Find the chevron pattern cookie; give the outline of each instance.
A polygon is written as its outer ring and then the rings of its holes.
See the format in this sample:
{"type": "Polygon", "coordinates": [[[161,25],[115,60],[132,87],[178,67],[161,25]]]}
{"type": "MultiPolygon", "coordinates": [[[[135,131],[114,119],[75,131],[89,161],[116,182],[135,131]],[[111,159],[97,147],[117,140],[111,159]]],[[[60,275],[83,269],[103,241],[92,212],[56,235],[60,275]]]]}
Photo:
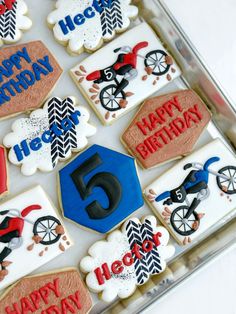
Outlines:
{"type": "Polygon", "coordinates": [[[0,1],[1,10],[2,14],[0,14],[0,44],[7,43],[12,43],[16,42],[21,39],[22,32],[29,29],[32,25],[32,21],[26,16],[28,9],[26,3],[22,0],[11,0],[9,1],[3,0],[0,1]]]}
{"type": "Polygon", "coordinates": [[[125,222],[121,230],[116,230],[109,234],[106,241],[99,241],[92,245],[88,251],[89,255],[83,258],[80,264],[81,270],[87,274],[86,283],[91,290],[101,294],[101,298],[107,302],[113,301],[117,296],[121,298],[126,298],[133,294],[137,286],[141,286],[147,282],[151,275],[157,275],[163,272],[166,268],[166,260],[174,255],[175,250],[173,246],[168,245],[169,239],[169,233],[164,227],[158,226],[155,216],[146,216],[141,221],[136,218],[132,218],[125,222]]]}
{"type": "Polygon", "coordinates": [[[77,152],[82,150],[87,146],[88,142],[87,138],[96,133],[96,128],[88,123],[90,115],[88,111],[83,107],[77,105],[77,100],[73,97],[68,97],[63,100],[57,97],[53,97],[46,102],[43,108],[32,112],[29,118],[17,119],[12,126],[12,132],[4,137],[4,145],[10,149],[9,154],[9,160],[16,165],[21,165],[21,170],[24,175],[33,175],[38,170],[45,172],[53,171],[59,161],[63,161],[71,157],[72,152],[77,152]]]}
{"type": "Polygon", "coordinates": [[[47,19],[49,25],[53,30],[55,38],[62,44],[68,46],[69,52],[76,53],[81,53],[84,49],[90,52],[97,50],[101,45],[103,41],[110,41],[115,36],[116,32],[120,33],[129,27],[131,18],[135,18],[138,14],[138,10],[136,6],[131,5],[131,0],[62,0],[57,0],[56,5],[56,9],[50,13],[47,19]]]}

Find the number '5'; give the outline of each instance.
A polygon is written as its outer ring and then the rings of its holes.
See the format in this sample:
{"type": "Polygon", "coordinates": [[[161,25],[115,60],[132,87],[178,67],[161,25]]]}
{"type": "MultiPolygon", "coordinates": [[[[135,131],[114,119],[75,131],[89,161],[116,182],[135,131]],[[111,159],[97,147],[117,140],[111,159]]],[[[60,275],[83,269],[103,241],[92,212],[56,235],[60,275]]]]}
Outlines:
{"type": "Polygon", "coordinates": [[[122,193],[122,188],[120,183],[116,177],[112,174],[107,172],[100,172],[96,174],[85,184],[84,177],[94,170],[103,163],[99,155],[97,153],[91,157],[87,160],[78,168],[71,174],[72,179],[82,199],[82,200],[86,200],[92,193],[94,187],[99,187],[103,189],[107,196],[109,201],[109,205],[108,208],[104,208],[97,202],[99,201],[94,201],[85,208],[88,214],[91,219],[101,219],[106,217],[113,213],[117,208],[121,199],[122,193]]]}

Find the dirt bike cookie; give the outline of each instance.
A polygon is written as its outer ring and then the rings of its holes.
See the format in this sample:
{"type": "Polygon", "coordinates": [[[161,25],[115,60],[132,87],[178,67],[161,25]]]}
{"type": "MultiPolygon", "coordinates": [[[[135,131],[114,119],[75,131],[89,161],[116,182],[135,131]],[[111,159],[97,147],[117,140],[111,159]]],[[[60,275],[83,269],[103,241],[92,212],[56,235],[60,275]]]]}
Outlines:
{"type": "Polygon", "coordinates": [[[0,289],[2,289],[28,274],[62,253],[71,246],[71,241],[54,207],[44,191],[39,185],[35,187],[1,204],[0,216],[1,218],[0,227],[0,289]]]}
{"type": "Polygon", "coordinates": [[[2,0],[0,6],[0,47],[3,43],[8,44],[14,43],[20,40],[22,36],[22,32],[26,31],[31,28],[32,22],[29,17],[26,16],[28,9],[26,4],[24,0],[2,0]]]}
{"type": "Polygon", "coordinates": [[[94,292],[100,293],[101,299],[107,302],[113,301],[117,296],[120,298],[126,298],[133,294],[137,286],[144,285],[152,275],[157,275],[163,272],[166,268],[166,259],[172,257],[175,251],[174,246],[168,245],[169,239],[169,233],[164,227],[158,226],[155,216],[146,216],[140,221],[136,218],[132,218],[126,221],[122,227],[122,230],[116,230],[109,234],[106,240],[95,242],[88,251],[89,255],[83,258],[79,266],[83,272],[87,273],[86,282],[89,288],[94,292]]]}
{"type": "Polygon", "coordinates": [[[123,134],[121,140],[129,152],[138,159],[141,166],[147,169],[181,157],[190,153],[199,137],[202,133],[211,119],[211,115],[206,106],[197,94],[191,90],[184,90],[146,100],[128,127],[123,134]]]}
{"type": "Polygon", "coordinates": [[[124,31],[130,26],[130,19],[135,18],[138,14],[138,10],[136,6],[131,5],[131,0],[57,0],[56,5],[56,9],[48,16],[47,20],[49,27],[53,28],[54,35],[57,41],[68,48],[68,52],[80,54],[85,50],[89,52],[95,51],[101,46],[104,41],[109,41],[114,37],[116,32],[119,33],[124,31]]]}
{"type": "Polygon", "coordinates": [[[67,269],[50,272],[23,278],[12,287],[7,290],[0,298],[0,310],[1,314],[19,313],[31,313],[40,314],[61,313],[87,314],[92,306],[92,301],[89,293],[78,272],[75,268],[67,268],[67,269]]]}
{"type": "Polygon", "coordinates": [[[7,194],[8,192],[8,177],[7,162],[6,151],[4,147],[0,145],[0,198],[7,194]]]}
{"type": "Polygon", "coordinates": [[[28,43],[9,47],[1,49],[0,60],[0,119],[1,119],[15,115],[41,107],[44,101],[48,96],[55,85],[61,74],[62,70],[57,62],[51,53],[41,41],[34,41],[28,43]]]}
{"type": "Polygon", "coordinates": [[[87,99],[95,111],[102,122],[107,125],[112,123],[139,104],[148,97],[159,90],[171,81],[181,75],[181,73],[178,67],[172,58],[164,48],[159,39],[151,28],[146,23],[142,23],[121,36],[80,63],[71,70],[71,76],[81,91],[87,99]]]}
{"type": "Polygon", "coordinates": [[[102,146],[97,145],[93,145],[77,156],[63,168],[59,172],[59,194],[61,206],[65,217],[85,228],[101,233],[107,233],[113,229],[137,210],[142,207],[144,203],[135,160],[133,157],[123,154],[102,146]]]}
{"type": "Polygon", "coordinates": [[[96,133],[96,128],[88,123],[90,115],[86,108],[77,105],[77,100],[72,96],[64,98],[63,100],[57,97],[50,98],[45,104],[43,108],[32,112],[29,118],[22,118],[15,121],[12,126],[12,132],[5,136],[3,140],[5,146],[10,148],[9,155],[9,159],[13,164],[21,166],[22,173],[27,176],[32,175],[38,170],[45,172],[49,172],[53,170],[59,161],[64,161],[72,156],[72,152],[77,152],[82,150],[87,146],[88,142],[87,138],[96,133]]]}
{"type": "Polygon", "coordinates": [[[162,222],[166,225],[173,236],[180,244],[186,245],[203,235],[209,234],[213,227],[217,228],[217,223],[224,219],[235,209],[236,203],[236,159],[232,152],[218,139],[217,139],[185,158],[147,187],[144,193],[147,200],[154,212],[162,222]]]}

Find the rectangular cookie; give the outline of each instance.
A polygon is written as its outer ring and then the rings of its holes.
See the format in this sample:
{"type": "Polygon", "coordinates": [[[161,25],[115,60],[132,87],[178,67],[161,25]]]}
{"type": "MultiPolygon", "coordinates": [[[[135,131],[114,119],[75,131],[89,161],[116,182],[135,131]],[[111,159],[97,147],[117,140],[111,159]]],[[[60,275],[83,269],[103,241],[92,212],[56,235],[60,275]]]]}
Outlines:
{"type": "Polygon", "coordinates": [[[164,48],[154,31],[146,23],[142,23],[130,30],[71,69],[70,73],[73,79],[81,91],[95,111],[103,124],[108,125],[141,103],[148,97],[159,90],[182,73],[172,58],[164,48]]]}
{"type": "Polygon", "coordinates": [[[213,226],[231,212],[236,206],[236,158],[228,148],[218,139],[216,139],[199,150],[183,159],[168,171],[158,178],[145,189],[144,194],[153,211],[168,229],[179,244],[186,245],[195,240],[205,233],[208,233],[213,226]]]}

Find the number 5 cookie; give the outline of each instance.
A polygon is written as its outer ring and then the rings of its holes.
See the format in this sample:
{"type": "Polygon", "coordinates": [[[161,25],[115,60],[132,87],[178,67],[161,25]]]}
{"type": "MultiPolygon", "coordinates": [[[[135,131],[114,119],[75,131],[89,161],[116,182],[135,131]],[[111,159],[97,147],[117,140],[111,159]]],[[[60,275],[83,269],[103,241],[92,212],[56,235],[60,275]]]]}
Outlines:
{"type": "Polygon", "coordinates": [[[71,76],[81,91],[87,99],[97,114],[101,121],[105,124],[110,124],[146,99],[148,97],[159,90],[171,81],[180,75],[180,70],[172,58],[164,48],[159,39],[151,28],[145,22],[130,30],[74,67],[71,71],[71,76]]]}
{"type": "Polygon", "coordinates": [[[157,222],[154,216],[145,216],[141,222],[136,218],[129,219],[123,226],[121,231],[117,230],[109,234],[106,241],[105,240],[94,243],[88,251],[89,255],[83,258],[80,264],[81,270],[87,274],[86,282],[91,291],[99,293],[102,299],[107,302],[113,301],[117,296],[121,298],[126,298],[133,294],[137,286],[140,286],[146,283],[152,275],[157,275],[163,272],[166,267],[166,259],[170,258],[174,254],[175,250],[173,246],[168,245],[169,239],[169,232],[163,227],[157,226],[157,222]]]}
{"type": "Polygon", "coordinates": [[[135,18],[138,14],[138,9],[134,6],[130,4],[131,0],[62,0],[57,0],[55,11],[49,14],[47,21],[49,26],[53,28],[54,35],[57,41],[62,44],[68,46],[68,51],[72,53],[82,53],[84,49],[87,51],[94,51],[100,47],[104,41],[109,41],[114,37],[116,32],[120,33],[127,29],[130,23],[130,18],[135,18]]]}

